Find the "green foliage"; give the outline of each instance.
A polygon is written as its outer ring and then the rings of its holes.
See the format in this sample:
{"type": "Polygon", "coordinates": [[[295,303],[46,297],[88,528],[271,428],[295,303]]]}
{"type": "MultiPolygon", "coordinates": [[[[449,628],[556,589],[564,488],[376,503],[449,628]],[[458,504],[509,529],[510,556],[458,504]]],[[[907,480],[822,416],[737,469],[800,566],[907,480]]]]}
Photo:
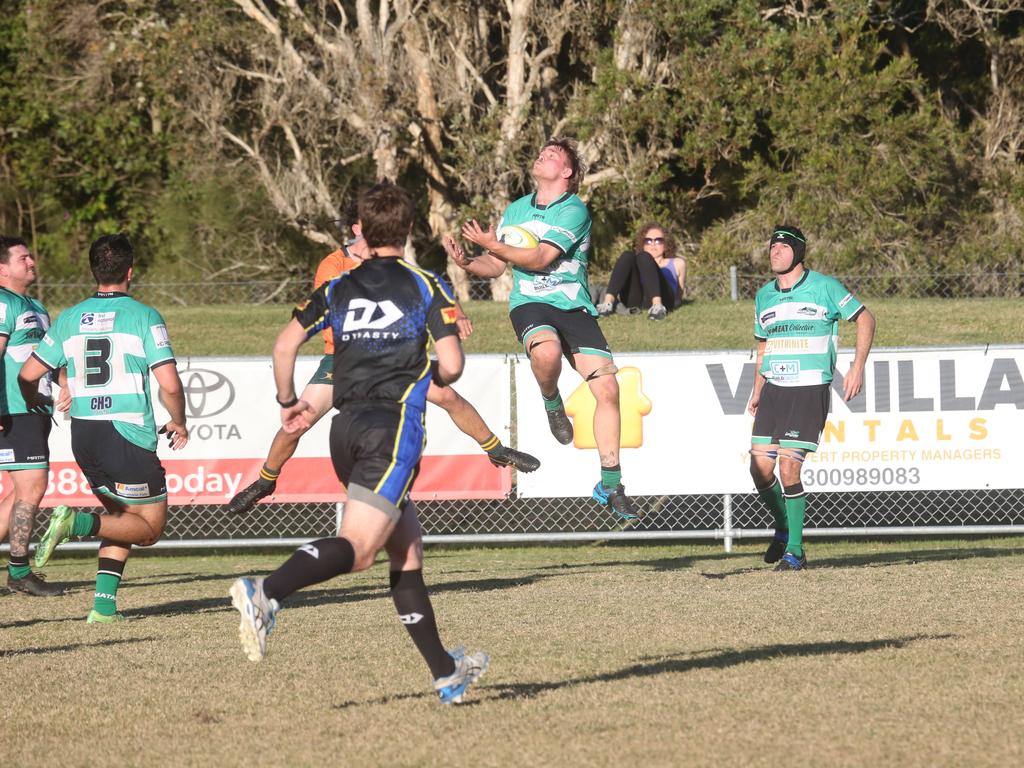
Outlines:
{"type": "Polygon", "coordinates": [[[210,6],[179,2],[160,3],[159,9],[140,3],[106,4],[45,0],[18,4],[18,11],[0,20],[0,104],[3,192],[0,198],[0,221],[5,229],[30,236],[45,261],[45,279],[89,279],[85,254],[91,241],[101,234],[123,231],[134,239],[141,269],[151,275],[202,277],[239,259],[240,245],[247,249],[241,263],[255,255],[270,255],[259,268],[296,267],[297,239],[283,229],[252,177],[227,166],[204,146],[202,127],[187,122],[177,104],[177,93],[188,86],[192,67],[207,65],[211,56],[231,50],[228,29],[210,6]]]}
{"type": "Polygon", "coordinates": [[[200,166],[186,176],[186,168],[172,174],[155,200],[149,232],[160,259],[144,273],[147,282],[171,281],[198,282],[218,279],[232,281],[280,278],[286,275],[299,279],[309,277],[325,253],[324,249],[312,246],[276,217],[266,215],[270,206],[257,180],[243,167],[232,167],[217,175],[212,175],[200,166]]]}
{"type": "MultiPolygon", "coordinates": [[[[453,80],[457,58],[448,49],[457,19],[493,18],[491,62],[474,73],[492,90],[497,105],[440,100],[442,144],[436,148],[446,177],[445,200],[460,218],[493,219],[495,200],[529,190],[528,168],[537,144],[553,131],[575,135],[597,150],[592,169],[602,180],[584,190],[594,214],[594,268],[605,271],[641,222],[657,218],[681,236],[693,276],[722,274],[731,263],[750,273],[764,270],[764,236],[782,219],[799,224],[810,237],[809,259],[826,271],[891,273],[1018,269],[1024,257],[1024,165],[1024,40],[1024,12],[962,14],[959,3],[867,3],[857,0],[782,5],[754,0],[579,0],[578,6],[502,168],[480,168],[495,157],[502,128],[504,3],[422,9],[440,78],[453,80]]],[[[148,279],[212,279],[232,272],[280,278],[308,273],[325,247],[307,242],[271,201],[257,168],[224,135],[260,136],[268,153],[291,151],[280,128],[259,120],[253,81],[238,71],[274,72],[256,41],[265,33],[230,0],[93,3],[86,0],[11,0],[0,17],[0,229],[28,236],[45,260],[47,279],[88,277],[83,255],[96,235],[122,230],[134,237],[148,279]],[[211,72],[226,85],[218,95],[199,92],[211,72]],[[202,117],[191,107],[209,95],[202,117]]],[[[372,153],[350,127],[328,122],[316,145],[329,195],[341,201],[376,175],[372,153]]],[[[425,214],[427,175],[407,136],[407,105],[383,112],[400,153],[400,179],[416,193],[425,214]]],[[[426,264],[441,269],[443,256],[424,223],[414,234],[426,264]]],[[[540,53],[546,39],[537,6],[530,51],[540,53]]],[[[317,96],[301,93],[298,110],[314,109],[317,96]]]]}
{"type": "Polygon", "coordinates": [[[47,259],[47,274],[53,276],[82,274],[82,251],[97,234],[122,231],[136,237],[145,231],[150,193],[161,172],[166,146],[163,136],[153,134],[152,127],[131,84],[126,83],[111,49],[104,48],[96,17],[87,6],[44,1],[23,7],[21,13],[6,19],[7,65],[3,71],[1,107],[8,142],[4,149],[9,197],[30,202],[37,220],[38,242],[47,259]]]}

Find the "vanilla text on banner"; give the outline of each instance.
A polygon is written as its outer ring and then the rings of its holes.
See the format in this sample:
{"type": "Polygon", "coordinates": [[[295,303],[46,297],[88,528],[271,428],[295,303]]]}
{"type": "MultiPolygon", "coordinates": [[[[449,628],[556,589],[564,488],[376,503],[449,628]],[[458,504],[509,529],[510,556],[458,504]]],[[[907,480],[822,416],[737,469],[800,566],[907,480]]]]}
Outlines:
{"type": "MultiPolygon", "coordinates": [[[[1024,428],[1024,346],[875,351],[870,356],[863,393],[848,403],[842,401],[842,374],[850,368],[852,351],[840,352],[832,396],[832,408],[819,449],[804,465],[803,482],[808,491],[943,490],[1022,487],[1019,471],[1024,455],[1019,438],[1024,428]]],[[[746,411],[755,375],[753,351],[729,352],[617,355],[622,427],[621,467],[627,491],[632,495],[753,493],[747,467],[752,419],[746,411]]],[[[517,435],[542,460],[544,471],[518,477],[518,494],[530,497],[588,496],[598,477],[598,462],[591,425],[595,401],[578,375],[566,367],[558,384],[577,435],[572,445],[561,446],[551,437],[538,388],[527,363],[515,365],[517,393],[517,435]]]]}

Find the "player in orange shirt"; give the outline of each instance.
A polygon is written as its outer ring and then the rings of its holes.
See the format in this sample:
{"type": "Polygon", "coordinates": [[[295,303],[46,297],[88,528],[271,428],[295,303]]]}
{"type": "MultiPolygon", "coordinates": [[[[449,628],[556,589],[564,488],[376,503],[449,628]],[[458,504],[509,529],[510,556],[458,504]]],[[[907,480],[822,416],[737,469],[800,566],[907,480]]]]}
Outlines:
{"type": "MultiPolygon", "coordinates": [[[[269,453],[257,479],[234,496],[228,504],[228,514],[237,515],[249,512],[259,500],[273,493],[282,468],[296,450],[300,437],[332,408],[332,379],[334,344],[330,328],[324,330],[325,353],[317,370],[301,394],[300,399],[310,404],[313,410],[309,427],[289,433],[280,428],[273,440],[269,453]]],[[[431,382],[427,395],[427,401],[446,410],[458,429],[478,442],[494,466],[511,466],[522,472],[534,472],[541,464],[534,456],[504,446],[485,423],[476,408],[449,386],[439,386],[431,382]]],[[[314,288],[346,271],[357,268],[361,263],[366,247],[358,224],[351,224],[352,238],[323,259],[316,270],[314,288]]],[[[460,341],[472,334],[472,323],[457,305],[459,316],[457,321],[460,341]]]]}

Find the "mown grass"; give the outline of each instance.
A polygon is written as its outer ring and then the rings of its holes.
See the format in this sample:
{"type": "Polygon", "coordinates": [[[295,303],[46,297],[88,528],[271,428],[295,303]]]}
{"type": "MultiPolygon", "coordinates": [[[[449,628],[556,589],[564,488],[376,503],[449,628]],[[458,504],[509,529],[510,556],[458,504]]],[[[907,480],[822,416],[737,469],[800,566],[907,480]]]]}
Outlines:
{"type": "Polygon", "coordinates": [[[50,580],[71,582],[74,591],[57,599],[0,596],[0,672],[10,694],[0,729],[0,749],[4,755],[30,754],[50,764],[73,765],[650,766],[773,766],[793,761],[809,765],[1008,766],[1024,759],[1024,644],[1017,607],[1024,582],[1024,539],[992,539],[980,541],[810,542],[811,569],[801,574],[774,574],[760,561],[761,545],[743,544],[731,556],[710,545],[428,549],[426,571],[444,640],[490,651],[493,665],[462,708],[443,708],[432,696],[427,673],[387,598],[385,566],[309,589],[285,604],[263,663],[247,662],[236,639],[237,619],[226,595],[231,580],[241,573],[266,573],[285,559],[287,552],[132,557],[119,601],[132,620],[123,626],[86,626],[96,560],[59,554],[47,569],[50,580]]]}
{"type": "MultiPolygon", "coordinates": [[[[1017,301],[997,299],[875,299],[866,302],[878,319],[876,346],[923,346],[1016,343],[1024,342],[1024,315],[1017,301]]],[[[613,351],[648,351],[746,349],[752,346],[753,301],[701,301],[686,304],[660,324],[647,320],[646,315],[614,316],[600,321],[613,351]]],[[[160,307],[167,321],[178,357],[232,355],[269,356],[276,335],[290,317],[290,306],[228,306],[160,307]]],[[[484,301],[468,302],[464,307],[474,322],[475,331],[464,347],[470,353],[519,352],[519,347],[507,315],[507,304],[484,301]]],[[[855,334],[853,324],[842,324],[840,345],[852,347],[855,334]]],[[[322,348],[315,339],[302,350],[306,354],[321,354],[322,348]]]]}

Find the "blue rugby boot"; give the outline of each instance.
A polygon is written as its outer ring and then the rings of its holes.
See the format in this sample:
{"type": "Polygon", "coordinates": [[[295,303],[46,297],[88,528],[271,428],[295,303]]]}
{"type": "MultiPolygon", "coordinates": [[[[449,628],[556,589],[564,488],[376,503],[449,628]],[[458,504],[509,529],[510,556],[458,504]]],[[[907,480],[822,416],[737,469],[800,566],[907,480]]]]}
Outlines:
{"type": "Polygon", "coordinates": [[[464,695],[471,684],[481,677],[489,666],[490,657],[486,653],[478,652],[467,654],[461,647],[449,652],[455,662],[455,668],[452,674],[445,677],[435,679],[433,684],[442,704],[457,704],[462,703],[464,695]]]}
{"type": "Polygon", "coordinates": [[[801,571],[806,568],[807,561],[806,554],[802,554],[798,556],[790,552],[786,552],[773,570],[776,572],[801,571]]]}
{"type": "Polygon", "coordinates": [[[636,511],[630,499],[626,496],[624,487],[621,483],[613,489],[608,489],[599,481],[593,490],[592,498],[602,504],[607,506],[621,518],[629,521],[638,519],[639,515],[636,511]]]}

